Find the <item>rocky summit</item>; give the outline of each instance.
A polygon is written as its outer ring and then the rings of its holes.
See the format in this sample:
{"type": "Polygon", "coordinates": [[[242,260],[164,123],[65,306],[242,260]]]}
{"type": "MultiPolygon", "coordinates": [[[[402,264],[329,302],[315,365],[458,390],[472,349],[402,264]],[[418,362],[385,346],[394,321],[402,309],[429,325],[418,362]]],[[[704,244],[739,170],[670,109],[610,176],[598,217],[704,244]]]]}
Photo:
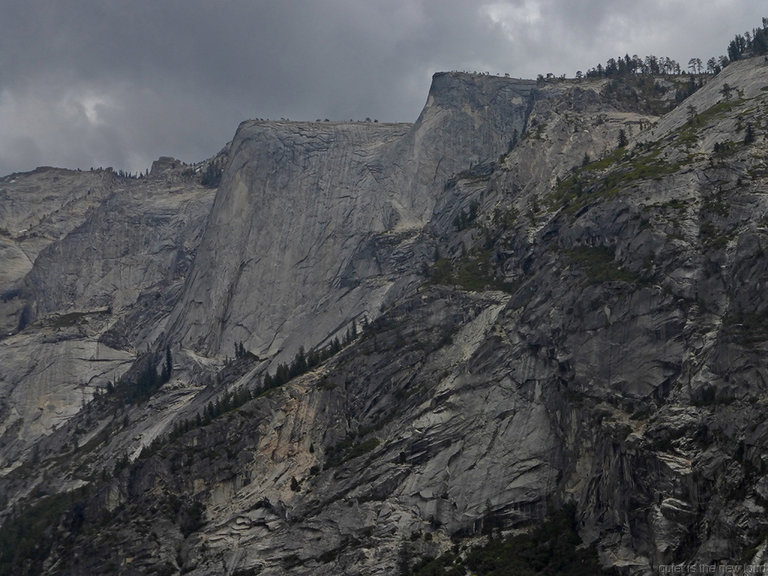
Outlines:
{"type": "Polygon", "coordinates": [[[0,574],[376,575],[491,574],[497,561],[523,575],[563,565],[579,574],[651,575],[678,566],[758,566],[768,562],[768,298],[768,62],[759,57],[735,61],[716,74],[524,80],[466,73],[436,73],[424,109],[414,124],[246,121],[217,156],[195,165],[163,156],[145,175],[46,168],[0,178],[0,574]]]}

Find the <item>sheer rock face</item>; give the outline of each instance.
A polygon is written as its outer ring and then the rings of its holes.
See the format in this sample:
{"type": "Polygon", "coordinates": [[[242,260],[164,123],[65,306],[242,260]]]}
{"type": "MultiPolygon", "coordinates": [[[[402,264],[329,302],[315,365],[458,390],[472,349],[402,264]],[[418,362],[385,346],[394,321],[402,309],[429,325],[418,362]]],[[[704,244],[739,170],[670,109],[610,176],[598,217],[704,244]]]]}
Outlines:
{"type": "Polygon", "coordinates": [[[170,291],[178,290],[186,278],[214,193],[200,186],[165,186],[162,181],[144,184],[131,182],[118,188],[95,209],[89,213],[87,221],[69,233],[63,240],[50,246],[39,255],[35,266],[27,277],[27,290],[34,294],[35,312],[38,317],[58,311],[107,307],[119,313],[134,305],[150,291],[165,296],[170,291]]]}
{"type": "Polygon", "coordinates": [[[12,240],[27,252],[28,236],[44,247],[34,257],[34,265],[7,288],[11,295],[5,305],[15,307],[15,314],[8,317],[9,331],[0,343],[0,389],[3,396],[0,461],[3,466],[18,466],[20,456],[37,440],[68,421],[111,383],[116,381],[136,359],[136,351],[155,341],[164,328],[164,322],[181,291],[215,193],[182,176],[181,166],[161,178],[138,179],[118,177],[110,171],[84,172],[46,169],[7,178],[9,203],[5,215],[10,227],[28,226],[27,232],[12,240]],[[25,203],[36,207],[23,217],[25,203]]]}
{"type": "Polygon", "coordinates": [[[0,335],[6,336],[18,328],[20,316],[27,300],[23,287],[23,278],[30,272],[39,253],[50,244],[63,238],[71,231],[83,223],[89,210],[96,207],[109,193],[114,183],[114,174],[109,170],[83,172],[44,167],[27,174],[13,174],[0,179],[0,258],[2,262],[0,269],[0,335]]]}
{"type": "Polygon", "coordinates": [[[734,561],[758,564],[765,552],[768,438],[764,424],[768,306],[764,297],[768,158],[762,114],[768,105],[768,66],[756,60],[734,63],[692,97],[699,119],[680,106],[660,119],[647,115],[642,89],[637,106],[608,82],[557,82],[540,86],[509,79],[436,74],[425,111],[414,125],[245,122],[237,132],[217,197],[185,179],[171,159],[158,163],[152,186],[109,196],[100,207],[98,223],[79,225],[41,252],[26,278],[36,314],[30,326],[0,342],[4,377],[1,493],[20,509],[41,499],[38,492],[90,486],[69,511],[51,520],[52,553],[38,566],[43,573],[336,574],[393,574],[401,561],[446,551],[454,538],[475,537],[493,527],[515,528],[540,519],[565,500],[576,501],[582,538],[597,545],[602,562],[627,574],[654,574],[660,564],[734,561]],[[175,375],[147,403],[126,405],[110,395],[91,401],[84,379],[98,389],[106,376],[95,367],[123,372],[139,347],[171,344],[175,375]],[[322,344],[365,315],[371,321],[361,335],[334,356],[275,390],[262,390],[263,374],[304,346],[322,344]],[[255,397],[234,409],[221,408],[225,391],[249,388],[255,397]],[[222,367],[218,359],[240,341],[252,352],[222,367]],[[726,103],[721,89],[725,82],[744,92],[726,103]],[[112,236],[130,249],[116,265],[112,236]],[[615,150],[620,129],[630,137],[627,150],[615,150]],[[92,246],[89,261],[75,261],[80,246],[92,246]],[[135,224],[125,236],[116,233],[125,219],[135,224]],[[758,138],[745,143],[749,124],[758,138]]]}
{"type": "Polygon", "coordinates": [[[240,126],[233,142],[231,157],[183,299],[175,313],[171,336],[208,355],[229,353],[237,341],[258,354],[271,355],[325,342],[356,319],[376,317],[380,307],[419,281],[420,263],[430,256],[414,240],[429,218],[449,176],[506,152],[514,135],[522,133],[531,102],[532,82],[457,74],[437,74],[424,110],[414,125],[246,122],[240,126]]]}

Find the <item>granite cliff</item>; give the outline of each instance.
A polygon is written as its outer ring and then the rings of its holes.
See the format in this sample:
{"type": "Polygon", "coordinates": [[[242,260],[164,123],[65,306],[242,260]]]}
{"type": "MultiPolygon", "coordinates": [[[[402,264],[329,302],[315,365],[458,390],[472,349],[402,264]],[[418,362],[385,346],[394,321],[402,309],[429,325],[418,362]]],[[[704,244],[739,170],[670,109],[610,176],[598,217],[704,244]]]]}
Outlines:
{"type": "Polygon", "coordinates": [[[761,58],[734,62],[677,106],[674,93],[685,77],[535,82],[455,73],[435,75],[424,110],[415,124],[245,122],[213,163],[224,168],[217,190],[200,184],[206,163],[190,167],[166,158],[144,179],[47,169],[0,179],[3,312],[0,436],[2,515],[0,566],[23,574],[384,574],[417,572],[420,559],[454,551],[453,573],[462,573],[460,558],[491,533],[536,526],[570,502],[580,537],[605,569],[648,575],[671,563],[762,563],[767,544],[768,442],[762,416],[766,399],[766,229],[768,67],[761,58]]]}
{"type": "Polygon", "coordinates": [[[373,318],[380,307],[418,284],[425,247],[417,238],[431,217],[446,180],[462,170],[507,151],[514,133],[522,133],[531,103],[533,82],[452,74],[437,74],[423,112],[414,125],[310,123],[245,122],[239,127],[231,147],[231,159],[212,212],[185,293],[171,318],[171,337],[206,355],[229,353],[237,341],[258,355],[279,355],[281,349],[292,355],[299,346],[314,347],[341,333],[354,319],[373,318]]]}

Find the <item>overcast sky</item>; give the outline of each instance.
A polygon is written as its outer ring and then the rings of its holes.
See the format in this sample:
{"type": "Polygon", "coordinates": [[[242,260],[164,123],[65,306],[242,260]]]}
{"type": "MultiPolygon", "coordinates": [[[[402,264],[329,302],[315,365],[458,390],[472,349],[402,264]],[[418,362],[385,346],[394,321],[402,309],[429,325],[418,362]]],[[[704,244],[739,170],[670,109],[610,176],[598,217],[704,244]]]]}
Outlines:
{"type": "Polygon", "coordinates": [[[142,172],[159,155],[171,155],[191,163],[213,156],[232,137],[239,122],[249,118],[312,120],[317,118],[339,120],[374,118],[384,121],[414,121],[426,99],[432,73],[443,70],[476,70],[532,78],[549,72],[571,76],[623,53],[672,57],[685,66],[690,58],[724,55],[733,36],[760,25],[768,10],[763,0],[389,0],[0,0],[0,175],[47,165],[86,169],[94,165],[142,172]]]}

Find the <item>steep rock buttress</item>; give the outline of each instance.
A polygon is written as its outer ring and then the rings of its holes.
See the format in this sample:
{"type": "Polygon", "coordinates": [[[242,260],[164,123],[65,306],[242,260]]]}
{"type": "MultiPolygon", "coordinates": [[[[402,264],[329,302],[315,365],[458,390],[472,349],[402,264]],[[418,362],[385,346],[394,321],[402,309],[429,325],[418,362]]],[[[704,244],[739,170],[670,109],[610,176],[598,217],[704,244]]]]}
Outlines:
{"type": "Polygon", "coordinates": [[[415,124],[244,122],[239,128],[232,145],[231,156],[183,297],[173,315],[169,338],[206,355],[229,354],[238,341],[260,356],[321,344],[347,327],[352,320],[377,317],[380,307],[418,279],[420,262],[429,257],[413,241],[430,218],[447,179],[475,163],[491,160],[508,150],[511,140],[524,130],[534,82],[450,73],[435,75],[426,106],[415,124]]]}

